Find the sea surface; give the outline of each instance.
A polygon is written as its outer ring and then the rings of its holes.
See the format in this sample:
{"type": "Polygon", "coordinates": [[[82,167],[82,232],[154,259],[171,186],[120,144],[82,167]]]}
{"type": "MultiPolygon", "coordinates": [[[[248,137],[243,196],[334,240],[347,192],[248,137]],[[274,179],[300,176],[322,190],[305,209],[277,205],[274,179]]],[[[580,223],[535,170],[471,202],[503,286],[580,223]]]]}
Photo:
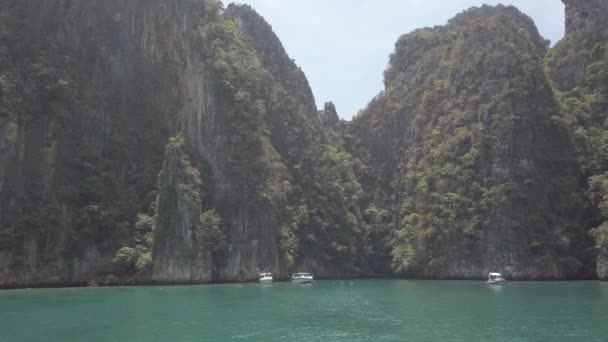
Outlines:
{"type": "Polygon", "coordinates": [[[357,280],[353,281],[318,281],[309,285],[288,283],[185,286],[51,289],[0,291],[0,342],[41,342],[102,341],[106,342],[301,341],[345,342],[360,341],[380,342],[385,341],[494,341],[514,342],[535,341],[569,341],[608,342],[608,283],[592,282],[509,282],[501,286],[492,286],[480,281],[357,280]]]}

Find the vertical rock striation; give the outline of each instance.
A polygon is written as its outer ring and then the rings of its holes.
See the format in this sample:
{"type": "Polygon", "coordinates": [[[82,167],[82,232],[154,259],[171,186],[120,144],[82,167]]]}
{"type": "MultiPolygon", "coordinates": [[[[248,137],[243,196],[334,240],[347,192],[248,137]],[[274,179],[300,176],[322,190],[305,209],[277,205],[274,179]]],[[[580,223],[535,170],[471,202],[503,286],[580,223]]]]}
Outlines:
{"type": "Polygon", "coordinates": [[[608,12],[608,4],[601,0],[563,0],[566,6],[566,35],[551,51],[548,58],[548,74],[558,91],[569,91],[582,83],[588,67],[596,56],[592,52],[593,48],[596,43],[608,40],[608,28],[606,24],[606,16],[608,12]]]}
{"type": "Polygon", "coordinates": [[[196,28],[185,14],[202,16],[202,7],[195,1],[26,1],[4,1],[0,7],[2,44],[0,73],[3,80],[3,113],[0,124],[4,131],[1,161],[0,221],[3,241],[1,278],[3,285],[54,282],[82,282],[105,270],[113,254],[129,238],[127,229],[137,212],[145,210],[149,191],[153,190],[162,158],[162,149],[170,132],[178,128],[168,113],[175,111],[176,74],[171,67],[178,64],[177,45],[188,45],[185,37],[196,28]]]}
{"type": "MultiPolygon", "coordinates": [[[[211,194],[201,199],[201,209],[216,208],[221,212],[229,238],[228,263],[221,262],[217,274],[219,280],[239,280],[254,279],[258,263],[278,269],[277,228],[267,200],[259,200],[259,189],[266,181],[268,162],[264,156],[263,122],[255,120],[263,115],[254,105],[256,94],[236,93],[225,87],[230,76],[210,49],[212,42],[200,32],[210,24],[223,25],[220,7],[215,1],[189,0],[117,1],[11,1],[3,2],[0,8],[0,39],[6,48],[0,50],[0,75],[2,96],[0,124],[0,225],[0,280],[2,286],[48,283],[80,283],[112,273],[112,257],[118,249],[137,240],[134,225],[138,212],[153,215],[156,179],[163,160],[163,149],[169,137],[182,130],[191,152],[193,166],[203,169],[211,194]],[[252,96],[252,100],[244,110],[238,96],[252,96]],[[255,179],[246,175],[261,175],[255,179]]],[[[240,83],[250,84],[248,91],[260,85],[248,75],[240,75],[240,83]]],[[[220,41],[226,45],[239,42],[226,39],[220,41]]],[[[183,246],[160,243],[177,250],[183,246]]],[[[182,277],[177,270],[167,277],[182,277]]]]}
{"type": "Polygon", "coordinates": [[[607,281],[608,281],[608,252],[606,249],[602,249],[604,250],[601,250],[597,260],[597,274],[600,280],[607,281]]]}
{"type": "Polygon", "coordinates": [[[200,218],[202,210],[199,192],[202,183],[198,170],[192,166],[183,150],[183,142],[171,142],[166,148],[164,165],[159,175],[158,186],[158,205],[154,235],[152,280],[159,282],[177,283],[184,282],[207,282],[212,280],[211,251],[204,248],[205,242],[199,240],[202,228],[200,218]]]}

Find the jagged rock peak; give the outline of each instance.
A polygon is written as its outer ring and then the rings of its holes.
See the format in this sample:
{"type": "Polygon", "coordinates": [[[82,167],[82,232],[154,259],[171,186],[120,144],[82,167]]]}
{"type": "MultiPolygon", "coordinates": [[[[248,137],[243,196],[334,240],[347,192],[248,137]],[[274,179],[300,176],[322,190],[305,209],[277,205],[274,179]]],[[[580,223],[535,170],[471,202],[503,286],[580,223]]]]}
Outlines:
{"type": "Polygon", "coordinates": [[[243,34],[247,34],[258,51],[265,53],[260,56],[264,59],[271,59],[279,65],[283,66],[287,64],[295,65],[288,55],[281,42],[273,30],[271,25],[258,13],[250,5],[242,4],[231,4],[226,8],[225,15],[233,20],[238,26],[243,34]]]}
{"type": "MultiPolygon", "coordinates": [[[[448,21],[447,25],[418,29],[410,33],[402,35],[397,41],[395,52],[391,54],[389,66],[385,73],[385,87],[389,86],[399,72],[419,61],[428,50],[442,45],[452,43],[461,35],[476,37],[468,41],[477,46],[481,46],[496,43],[497,39],[504,39],[512,41],[518,40],[516,35],[524,35],[531,44],[539,57],[545,56],[550,42],[542,38],[532,19],[513,6],[498,5],[494,6],[484,5],[480,7],[473,7],[457,15],[448,21]]],[[[474,46],[465,46],[470,50],[474,46]]]]}
{"type": "Polygon", "coordinates": [[[480,21],[498,21],[503,23],[507,23],[515,28],[519,29],[524,28],[531,34],[533,39],[537,43],[537,47],[542,54],[546,53],[549,43],[542,38],[532,18],[527,15],[514,6],[495,5],[497,6],[484,5],[480,7],[473,7],[456,16],[447,23],[450,25],[458,25],[465,26],[480,21]]]}
{"type": "Polygon", "coordinates": [[[333,102],[329,102],[325,103],[324,108],[324,110],[320,112],[320,116],[322,124],[326,127],[332,127],[338,123],[340,119],[339,118],[336,108],[333,102]]]}
{"type": "Polygon", "coordinates": [[[448,24],[454,24],[466,22],[468,20],[478,18],[488,18],[500,16],[513,16],[521,18],[533,24],[533,20],[528,16],[522,12],[516,7],[511,5],[506,6],[501,4],[493,6],[494,5],[483,5],[479,7],[474,6],[458,14],[448,21],[448,24]]]}
{"type": "MultiPolygon", "coordinates": [[[[226,7],[225,15],[233,20],[237,25],[244,36],[250,41],[257,52],[261,61],[265,68],[281,81],[297,88],[300,95],[309,103],[314,104],[314,96],[306,77],[303,71],[297,66],[295,62],[287,53],[280,39],[273,30],[271,25],[259,14],[251,6],[242,4],[231,4],[226,7]]],[[[313,108],[309,109],[314,112],[313,108]]]]}

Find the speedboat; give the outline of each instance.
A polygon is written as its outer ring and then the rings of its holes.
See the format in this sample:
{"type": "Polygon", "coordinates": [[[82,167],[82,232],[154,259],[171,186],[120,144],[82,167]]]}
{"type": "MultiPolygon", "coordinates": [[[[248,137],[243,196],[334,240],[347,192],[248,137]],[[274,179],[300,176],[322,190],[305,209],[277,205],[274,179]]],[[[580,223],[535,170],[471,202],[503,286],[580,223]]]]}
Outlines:
{"type": "Polygon", "coordinates": [[[505,282],[507,280],[499,273],[489,273],[487,283],[490,284],[500,284],[505,282]]]}
{"type": "Polygon", "coordinates": [[[274,282],[273,281],[273,277],[271,273],[267,272],[263,273],[262,272],[259,276],[259,282],[264,283],[274,282]]]}
{"type": "Polygon", "coordinates": [[[300,272],[292,274],[292,282],[297,283],[310,283],[312,282],[314,278],[312,274],[308,273],[305,273],[300,272]]]}

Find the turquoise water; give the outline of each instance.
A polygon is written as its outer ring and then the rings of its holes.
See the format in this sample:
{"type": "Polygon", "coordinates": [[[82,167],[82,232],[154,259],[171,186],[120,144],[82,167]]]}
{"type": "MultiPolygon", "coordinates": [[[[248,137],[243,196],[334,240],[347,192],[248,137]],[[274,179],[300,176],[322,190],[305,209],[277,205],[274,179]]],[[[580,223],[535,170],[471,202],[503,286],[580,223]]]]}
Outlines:
{"type": "Polygon", "coordinates": [[[381,280],[357,281],[320,281],[310,285],[284,283],[267,285],[251,284],[169,287],[95,288],[0,291],[0,341],[47,342],[93,341],[140,342],[238,341],[321,341],[325,342],[350,341],[495,341],[513,342],[534,341],[608,341],[608,284],[596,282],[509,282],[502,286],[490,286],[481,282],[381,280]]]}

